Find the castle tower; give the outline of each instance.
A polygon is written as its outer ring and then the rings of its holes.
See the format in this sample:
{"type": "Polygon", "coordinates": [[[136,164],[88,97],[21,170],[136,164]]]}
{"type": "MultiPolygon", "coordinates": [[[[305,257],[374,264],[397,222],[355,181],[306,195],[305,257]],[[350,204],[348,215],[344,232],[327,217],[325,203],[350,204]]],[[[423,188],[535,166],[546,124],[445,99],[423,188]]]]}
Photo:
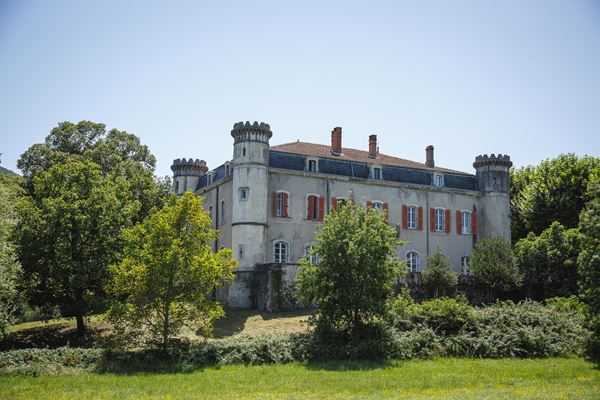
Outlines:
{"type": "Polygon", "coordinates": [[[489,156],[487,154],[477,156],[473,166],[476,170],[477,179],[481,196],[479,203],[478,218],[479,232],[482,237],[495,237],[499,236],[509,241],[511,240],[510,211],[510,177],[509,173],[512,163],[509,156],[500,154],[496,156],[492,154],[489,156]]]}
{"type": "Polygon", "coordinates": [[[181,158],[183,159],[175,159],[170,169],[173,171],[174,193],[178,195],[186,191],[195,191],[198,186],[199,182],[201,176],[205,175],[208,170],[205,160],[197,160],[181,158]]]}
{"type": "Polygon", "coordinates": [[[267,252],[265,245],[267,237],[268,197],[268,181],[269,139],[273,136],[270,127],[267,123],[237,122],[233,127],[231,134],[234,140],[232,194],[233,192],[232,223],[232,250],[238,262],[238,269],[237,276],[229,291],[229,305],[233,307],[250,307],[250,288],[244,283],[254,270],[257,263],[264,263],[267,252]]]}

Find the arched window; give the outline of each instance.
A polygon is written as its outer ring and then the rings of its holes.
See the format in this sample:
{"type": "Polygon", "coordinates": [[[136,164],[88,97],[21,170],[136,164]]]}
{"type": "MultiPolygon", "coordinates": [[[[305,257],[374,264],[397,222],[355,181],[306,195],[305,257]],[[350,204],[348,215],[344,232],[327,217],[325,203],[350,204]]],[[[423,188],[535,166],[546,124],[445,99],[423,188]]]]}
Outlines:
{"type": "Polygon", "coordinates": [[[288,246],[287,242],[279,240],[274,242],[273,259],[274,263],[280,263],[280,264],[289,262],[288,261],[288,246]]]}
{"type": "Polygon", "coordinates": [[[418,253],[414,251],[411,251],[406,254],[406,259],[407,265],[409,272],[418,272],[419,266],[419,257],[418,253]]]}

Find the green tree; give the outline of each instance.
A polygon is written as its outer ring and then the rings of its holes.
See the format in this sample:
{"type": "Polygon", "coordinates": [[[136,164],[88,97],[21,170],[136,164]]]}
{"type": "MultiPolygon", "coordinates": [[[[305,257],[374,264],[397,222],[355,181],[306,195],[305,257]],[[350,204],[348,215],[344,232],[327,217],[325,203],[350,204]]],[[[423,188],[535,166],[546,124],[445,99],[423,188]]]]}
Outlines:
{"type": "Polygon", "coordinates": [[[514,247],[514,251],[516,263],[523,277],[523,285],[528,297],[538,300],[557,296],[566,297],[577,293],[577,259],[580,247],[580,237],[579,230],[575,228],[567,229],[558,222],[554,222],[550,227],[546,229],[538,236],[532,233],[525,238],[518,241],[514,247]]]}
{"type": "Polygon", "coordinates": [[[43,308],[58,306],[64,316],[76,317],[78,333],[83,334],[85,330],[84,318],[88,313],[101,309],[105,296],[104,287],[107,277],[107,265],[116,261],[120,247],[119,235],[122,227],[130,225],[140,206],[138,202],[132,201],[126,182],[122,179],[113,180],[103,176],[98,165],[89,160],[68,160],[63,163],[57,164],[44,171],[36,173],[31,184],[31,189],[35,196],[26,196],[21,199],[18,208],[19,219],[16,231],[19,258],[22,262],[25,274],[28,278],[27,289],[30,302],[43,308]]]}
{"type": "Polygon", "coordinates": [[[580,218],[580,231],[582,235],[581,251],[578,260],[580,295],[583,301],[588,304],[591,316],[590,324],[593,331],[593,335],[588,347],[588,356],[596,361],[600,361],[600,170],[596,170],[590,180],[587,194],[592,199],[587,205],[580,218]]]}
{"type": "Polygon", "coordinates": [[[488,301],[493,301],[499,291],[505,291],[520,286],[522,278],[514,262],[513,255],[510,243],[503,239],[498,237],[481,239],[475,246],[472,253],[470,263],[470,269],[476,281],[481,285],[487,289],[488,296],[488,301]]]}
{"type": "Polygon", "coordinates": [[[513,243],[524,237],[530,232],[539,235],[555,221],[560,222],[565,228],[577,228],[579,220],[579,215],[590,198],[586,191],[591,172],[600,167],[600,158],[587,156],[579,158],[573,154],[563,154],[556,158],[543,161],[535,168],[529,168],[513,171],[511,195],[513,227],[513,243]]]}
{"type": "Polygon", "coordinates": [[[211,228],[210,216],[203,210],[200,197],[188,192],[179,198],[171,197],[167,206],[153,214],[140,224],[124,231],[125,247],[123,260],[110,268],[111,278],[109,289],[116,299],[110,311],[110,318],[119,333],[128,333],[134,337],[141,338],[146,334],[153,342],[159,342],[163,348],[167,347],[169,338],[176,334],[185,326],[208,334],[214,320],[223,315],[222,307],[211,297],[214,290],[232,280],[235,264],[230,249],[224,248],[215,253],[211,249],[218,232],[211,228]]]}
{"type": "Polygon", "coordinates": [[[383,317],[388,299],[392,296],[394,284],[404,269],[401,263],[395,257],[396,247],[401,243],[397,240],[395,229],[386,223],[382,213],[374,209],[366,209],[350,203],[340,207],[326,217],[324,224],[317,234],[316,243],[311,250],[314,254],[318,254],[320,261],[319,265],[313,265],[305,260],[301,264],[298,279],[299,294],[305,303],[319,305],[315,315],[317,327],[330,331],[343,332],[352,335],[370,323],[383,317]]]}
{"type": "Polygon", "coordinates": [[[13,322],[16,310],[19,304],[18,284],[21,274],[21,267],[17,260],[15,250],[11,238],[13,229],[16,222],[16,214],[14,207],[19,191],[18,178],[0,173],[0,341],[6,336],[8,326],[13,322]]]}
{"type": "Polygon", "coordinates": [[[75,124],[70,122],[59,123],[46,138],[44,143],[33,145],[23,153],[17,163],[18,168],[23,172],[24,183],[29,195],[35,196],[33,189],[33,182],[36,175],[48,170],[53,166],[66,162],[71,159],[92,161],[99,166],[102,175],[113,180],[122,180],[128,185],[124,189],[130,193],[133,201],[139,202],[140,206],[134,220],[138,223],[147,216],[153,208],[163,206],[165,198],[165,186],[154,178],[154,171],[156,160],[147,147],[141,143],[138,137],[125,131],[114,129],[107,132],[105,124],[88,121],[81,121],[75,124]]]}
{"type": "Polygon", "coordinates": [[[448,258],[441,253],[439,249],[431,256],[427,259],[427,265],[421,276],[423,285],[426,289],[431,291],[436,298],[441,295],[445,295],[457,285],[457,275],[451,268],[448,258]]]}

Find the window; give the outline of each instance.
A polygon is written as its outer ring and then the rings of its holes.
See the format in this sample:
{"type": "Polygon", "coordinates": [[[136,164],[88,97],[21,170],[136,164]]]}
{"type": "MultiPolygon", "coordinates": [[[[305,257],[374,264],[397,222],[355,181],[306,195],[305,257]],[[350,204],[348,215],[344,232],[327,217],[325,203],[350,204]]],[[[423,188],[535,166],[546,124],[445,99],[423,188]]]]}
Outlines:
{"type": "Polygon", "coordinates": [[[289,262],[288,261],[288,246],[287,242],[283,241],[278,241],[274,242],[274,248],[273,259],[275,263],[280,263],[280,264],[289,262]]]}
{"type": "Polygon", "coordinates": [[[382,178],[382,172],[380,167],[373,167],[372,170],[372,178],[377,180],[381,180],[382,178]]]}
{"type": "Polygon", "coordinates": [[[441,208],[437,208],[436,210],[435,208],[435,231],[438,232],[443,232],[445,229],[445,210],[441,208]]]}
{"type": "Polygon", "coordinates": [[[309,195],[307,198],[307,219],[310,220],[315,220],[319,219],[319,196],[313,195],[309,195]]]}
{"type": "Polygon", "coordinates": [[[407,252],[406,259],[408,270],[410,272],[418,272],[419,266],[419,257],[418,253],[414,251],[407,252]]]}
{"type": "Polygon", "coordinates": [[[461,273],[466,275],[470,274],[469,263],[469,256],[462,256],[461,259],[461,273]]]}
{"type": "Polygon", "coordinates": [[[441,187],[445,186],[444,185],[444,176],[440,174],[434,174],[434,186],[441,187]]]}
{"type": "Polygon", "coordinates": [[[463,211],[462,214],[462,234],[471,234],[471,212],[467,211],[463,211]]]}
{"type": "Polygon", "coordinates": [[[238,259],[241,260],[244,258],[245,249],[243,244],[240,244],[238,247],[238,259]]]}
{"type": "Polygon", "coordinates": [[[372,208],[380,210],[384,209],[383,208],[383,202],[379,201],[373,201],[372,204],[372,208]]]}
{"type": "Polygon", "coordinates": [[[178,194],[179,192],[179,182],[177,179],[175,182],[175,193],[178,194]]]}
{"type": "Polygon", "coordinates": [[[409,206],[407,212],[408,219],[408,223],[407,225],[408,229],[417,229],[417,207],[413,206],[409,206]]]}
{"type": "Polygon", "coordinates": [[[318,265],[320,263],[320,259],[318,255],[316,254],[311,254],[311,245],[307,245],[305,248],[305,256],[308,260],[310,264],[314,265],[318,265]]]}
{"type": "Polygon", "coordinates": [[[228,164],[226,164],[226,174],[224,175],[229,176],[230,174],[230,165],[228,164]]]}
{"type": "Polygon", "coordinates": [[[212,220],[213,217],[213,207],[211,206],[209,206],[209,215],[212,220]]]}
{"type": "Polygon", "coordinates": [[[245,158],[246,154],[246,149],[244,146],[242,149],[242,156],[244,156],[245,158]]]}
{"type": "Polygon", "coordinates": [[[275,216],[280,217],[287,217],[288,215],[288,194],[285,192],[277,192],[275,202],[276,200],[275,209],[275,216]]]}
{"type": "Polygon", "coordinates": [[[246,201],[248,200],[249,192],[249,188],[245,187],[239,189],[239,200],[242,201],[246,201]]]}
{"type": "Polygon", "coordinates": [[[223,224],[225,219],[225,201],[222,201],[221,204],[221,224],[223,224]]]}
{"type": "Polygon", "coordinates": [[[307,170],[310,172],[318,172],[317,161],[318,160],[313,159],[309,159],[307,163],[307,170]]]}

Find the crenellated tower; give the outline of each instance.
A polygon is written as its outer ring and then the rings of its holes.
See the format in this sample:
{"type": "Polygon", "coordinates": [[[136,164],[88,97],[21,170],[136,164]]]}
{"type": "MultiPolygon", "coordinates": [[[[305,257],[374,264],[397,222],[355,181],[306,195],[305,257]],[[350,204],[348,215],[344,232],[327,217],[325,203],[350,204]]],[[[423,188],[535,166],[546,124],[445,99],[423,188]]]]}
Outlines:
{"type": "Polygon", "coordinates": [[[476,170],[477,181],[481,195],[479,203],[478,218],[479,230],[481,237],[495,237],[499,236],[509,241],[511,240],[510,195],[510,169],[513,165],[508,155],[492,154],[489,156],[486,154],[477,156],[473,165],[476,170]]]}
{"type": "MultiPolygon", "coordinates": [[[[269,176],[268,172],[269,152],[269,141],[272,136],[271,128],[268,124],[255,122],[251,123],[247,121],[234,124],[231,134],[234,140],[234,147],[232,164],[233,170],[232,233],[232,240],[233,252],[238,262],[238,277],[242,276],[245,272],[254,271],[256,264],[264,263],[267,243],[268,194],[269,176]]],[[[238,281],[233,283],[229,293],[230,306],[237,307],[248,307],[250,301],[249,290],[238,281]]]]}
{"type": "Polygon", "coordinates": [[[201,177],[207,173],[208,169],[205,161],[197,159],[196,160],[183,158],[174,160],[171,169],[173,172],[173,192],[178,195],[186,191],[195,191],[198,186],[201,177]]]}

